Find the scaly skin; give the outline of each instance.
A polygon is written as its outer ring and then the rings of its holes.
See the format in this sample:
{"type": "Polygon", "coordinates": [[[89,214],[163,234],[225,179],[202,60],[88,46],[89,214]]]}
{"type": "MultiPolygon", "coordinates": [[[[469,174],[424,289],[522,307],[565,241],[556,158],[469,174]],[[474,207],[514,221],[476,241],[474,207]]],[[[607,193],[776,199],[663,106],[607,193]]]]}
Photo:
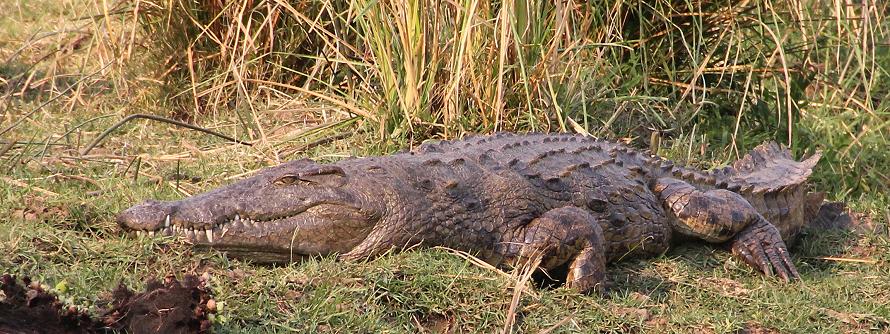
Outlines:
{"type": "Polygon", "coordinates": [[[416,246],[443,246],[476,254],[482,259],[496,266],[513,266],[540,259],[540,269],[548,270],[568,264],[567,285],[582,291],[596,290],[604,281],[606,263],[620,258],[661,254],[680,235],[728,246],[736,256],[767,275],[777,275],[786,280],[799,277],[784,243],[792,241],[806,220],[808,199],[805,182],[819,156],[798,162],[776,144],[763,144],[733,166],[708,173],[676,166],[669,161],[641,153],[620,144],[568,134],[499,135],[423,145],[416,150],[383,157],[352,159],[321,165],[308,160],[290,162],[264,170],[251,178],[196,196],[173,202],[148,201],[122,212],[117,220],[126,231],[180,236],[197,245],[208,246],[260,262],[292,261],[304,256],[336,254],[345,261],[372,258],[391,250],[416,246]]]}

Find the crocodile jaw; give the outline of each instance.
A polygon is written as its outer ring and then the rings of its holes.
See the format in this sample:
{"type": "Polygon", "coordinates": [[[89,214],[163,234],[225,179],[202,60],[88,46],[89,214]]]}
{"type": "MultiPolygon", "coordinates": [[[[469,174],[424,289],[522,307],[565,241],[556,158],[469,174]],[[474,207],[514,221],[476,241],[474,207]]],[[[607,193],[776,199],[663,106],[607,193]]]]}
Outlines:
{"type": "Polygon", "coordinates": [[[122,229],[133,235],[140,236],[173,236],[195,245],[224,251],[236,257],[245,257],[257,262],[290,262],[306,256],[323,255],[348,252],[364,239],[374,225],[371,218],[365,215],[358,209],[346,206],[321,203],[304,208],[290,214],[271,219],[256,219],[237,213],[228,214],[225,219],[213,219],[217,222],[188,221],[177,215],[177,202],[164,202],[148,201],[123,212],[116,218],[122,229]]]}

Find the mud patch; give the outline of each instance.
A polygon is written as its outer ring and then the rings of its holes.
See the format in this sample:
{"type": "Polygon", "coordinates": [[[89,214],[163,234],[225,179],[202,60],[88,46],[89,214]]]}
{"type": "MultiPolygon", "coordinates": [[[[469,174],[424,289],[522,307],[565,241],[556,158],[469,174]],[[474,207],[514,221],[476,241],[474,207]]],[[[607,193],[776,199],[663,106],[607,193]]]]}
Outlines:
{"type": "Polygon", "coordinates": [[[129,333],[205,333],[209,331],[211,323],[208,319],[209,310],[207,304],[211,300],[209,292],[205,286],[205,282],[194,276],[186,276],[181,284],[171,275],[165,278],[163,282],[155,281],[148,281],[145,292],[136,294],[121,284],[114,290],[110,310],[105,312],[102,318],[106,326],[116,329],[125,329],[129,333]]]}
{"type": "Polygon", "coordinates": [[[22,281],[22,285],[17,284],[15,278],[9,275],[3,275],[0,279],[0,327],[0,333],[100,333],[101,324],[90,318],[87,314],[72,307],[64,307],[55,296],[47,293],[37,284],[25,277],[22,281]]]}
{"type": "Polygon", "coordinates": [[[104,333],[112,330],[130,333],[209,333],[211,323],[208,318],[215,303],[212,299],[204,281],[194,276],[186,276],[180,284],[171,274],[162,281],[152,280],[147,283],[145,292],[137,293],[120,284],[112,293],[111,299],[104,304],[108,305],[97,313],[101,315],[93,319],[84,311],[63,305],[55,296],[47,292],[27,278],[22,279],[22,284],[18,284],[13,276],[3,275],[0,279],[0,333],[104,333]]]}

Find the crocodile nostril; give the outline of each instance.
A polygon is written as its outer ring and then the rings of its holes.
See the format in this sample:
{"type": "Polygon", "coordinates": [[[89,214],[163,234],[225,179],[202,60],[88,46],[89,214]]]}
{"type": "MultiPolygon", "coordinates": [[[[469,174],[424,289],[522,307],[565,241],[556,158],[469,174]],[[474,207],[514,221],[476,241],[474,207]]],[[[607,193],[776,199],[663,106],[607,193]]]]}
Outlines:
{"type": "Polygon", "coordinates": [[[122,227],[131,227],[135,221],[133,215],[129,212],[131,211],[127,210],[117,215],[116,219],[115,219],[118,225],[122,227]]]}

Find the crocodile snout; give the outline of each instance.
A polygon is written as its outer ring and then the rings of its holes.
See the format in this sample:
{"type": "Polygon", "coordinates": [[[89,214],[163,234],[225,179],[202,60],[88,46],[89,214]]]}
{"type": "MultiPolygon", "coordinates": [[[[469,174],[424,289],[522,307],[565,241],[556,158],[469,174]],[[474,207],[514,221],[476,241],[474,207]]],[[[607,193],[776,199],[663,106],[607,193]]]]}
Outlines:
{"type": "Polygon", "coordinates": [[[117,222],[124,230],[149,231],[157,230],[164,227],[165,223],[169,222],[170,216],[174,210],[173,206],[167,203],[151,200],[145,202],[129,208],[119,214],[116,219],[117,222]]]}

